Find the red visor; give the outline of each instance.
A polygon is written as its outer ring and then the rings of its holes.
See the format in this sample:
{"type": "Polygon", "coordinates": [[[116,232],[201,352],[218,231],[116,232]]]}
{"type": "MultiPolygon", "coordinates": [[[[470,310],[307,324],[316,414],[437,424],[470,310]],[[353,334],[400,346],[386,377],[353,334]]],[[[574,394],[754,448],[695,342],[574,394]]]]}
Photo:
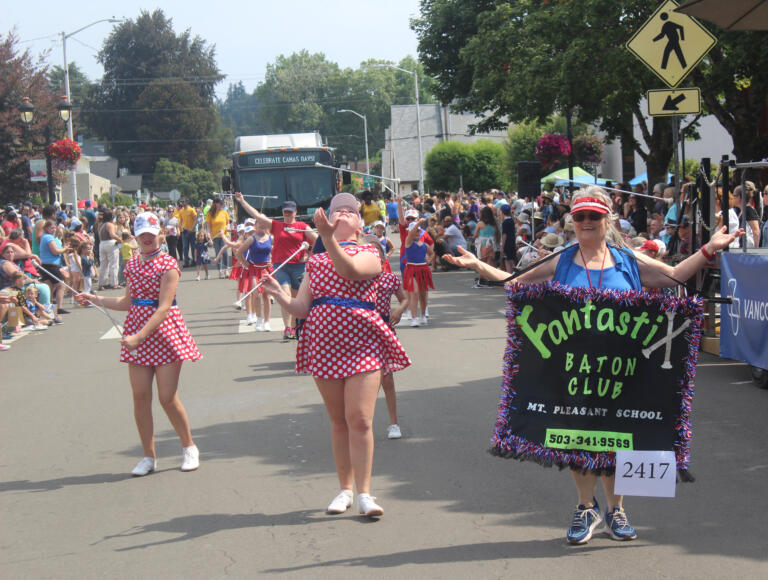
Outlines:
{"type": "Polygon", "coordinates": [[[572,214],[584,211],[593,211],[602,214],[608,214],[610,210],[607,204],[598,198],[590,197],[583,197],[573,203],[570,213],[572,214]]]}

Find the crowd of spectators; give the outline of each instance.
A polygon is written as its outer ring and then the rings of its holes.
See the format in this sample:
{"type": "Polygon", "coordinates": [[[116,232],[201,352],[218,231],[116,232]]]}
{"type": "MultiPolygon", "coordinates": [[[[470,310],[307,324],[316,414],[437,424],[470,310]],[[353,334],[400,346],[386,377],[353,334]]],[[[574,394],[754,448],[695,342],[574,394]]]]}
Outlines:
{"type": "Polygon", "coordinates": [[[66,315],[76,308],[72,290],[90,292],[95,285],[99,291],[124,288],[123,265],[139,250],[133,232],[134,219],[142,211],[153,211],[160,217],[163,230],[162,246],[184,266],[192,266],[201,259],[202,247],[194,242],[200,231],[205,242],[205,250],[210,244],[223,255],[218,263],[220,277],[227,276],[229,263],[222,236],[230,228],[230,213],[222,207],[222,201],[210,199],[196,208],[186,200],[167,207],[141,205],[110,208],[88,201],[77,212],[70,207],[62,208],[58,202],[53,205],[36,205],[27,200],[17,208],[11,205],[0,209],[0,317],[4,344],[0,344],[0,351],[9,349],[8,341],[24,333],[42,331],[64,323],[66,315]]]}
{"type": "MultiPolygon", "coordinates": [[[[424,227],[435,242],[432,270],[448,270],[454,268],[441,257],[447,254],[459,255],[459,246],[473,252],[483,261],[512,273],[551,253],[575,243],[574,229],[570,216],[570,196],[568,188],[555,188],[535,196],[526,197],[496,189],[483,192],[439,192],[421,195],[415,191],[408,203],[425,222],[424,227]]],[[[682,183],[679,199],[675,199],[675,187],[661,183],[649,188],[646,182],[632,188],[629,184],[619,183],[607,190],[613,202],[614,224],[623,237],[622,244],[640,250],[653,257],[671,262],[680,261],[698,249],[692,247],[692,231],[697,208],[695,182],[682,183]]],[[[763,191],[763,200],[756,199],[757,188],[750,182],[746,182],[746,242],[750,248],[759,245],[768,246],[768,209],[768,187],[763,191]]],[[[380,220],[388,220],[393,232],[397,231],[397,202],[386,192],[382,200],[370,199],[364,201],[363,210],[378,203],[382,206],[380,220]]],[[[738,229],[742,200],[741,186],[736,186],[730,196],[727,216],[730,231],[738,229]]],[[[716,226],[724,224],[718,196],[716,226]]],[[[484,280],[476,280],[476,286],[485,286],[484,280]]],[[[734,247],[743,242],[736,240],[734,247]]]]}

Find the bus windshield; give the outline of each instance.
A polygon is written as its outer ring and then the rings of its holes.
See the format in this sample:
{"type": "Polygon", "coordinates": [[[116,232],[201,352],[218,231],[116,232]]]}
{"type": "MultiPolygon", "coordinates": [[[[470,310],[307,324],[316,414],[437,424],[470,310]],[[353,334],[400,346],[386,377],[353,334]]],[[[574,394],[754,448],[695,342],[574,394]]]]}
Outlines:
{"type": "Polygon", "coordinates": [[[276,152],[255,152],[236,155],[234,164],[236,185],[249,203],[264,210],[267,215],[279,216],[281,203],[286,200],[296,201],[299,214],[309,214],[316,208],[326,205],[334,194],[336,187],[334,170],[326,167],[316,167],[315,163],[331,165],[333,160],[330,152],[325,150],[295,150],[276,152]],[[266,196],[265,200],[259,196],[266,196]]]}

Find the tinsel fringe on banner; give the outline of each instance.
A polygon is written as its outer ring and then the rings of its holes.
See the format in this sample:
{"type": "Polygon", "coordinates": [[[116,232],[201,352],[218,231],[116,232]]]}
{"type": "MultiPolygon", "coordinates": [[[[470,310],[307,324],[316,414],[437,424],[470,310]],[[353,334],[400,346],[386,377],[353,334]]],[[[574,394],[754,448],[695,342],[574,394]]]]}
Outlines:
{"type": "Polygon", "coordinates": [[[678,382],[679,388],[680,410],[675,419],[676,440],[674,444],[678,480],[686,482],[695,480],[688,470],[690,462],[690,442],[692,435],[690,416],[694,391],[695,368],[700,344],[703,309],[701,298],[678,298],[645,292],[612,290],[592,288],[573,288],[554,282],[526,285],[511,283],[506,286],[508,327],[507,341],[503,362],[503,376],[498,414],[489,452],[498,457],[533,461],[545,466],[587,471],[599,474],[613,474],[615,470],[615,452],[593,452],[550,448],[512,434],[507,427],[506,417],[509,411],[516,411],[514,379],[519,374],[519,364],[515,361],[522,344],[521,332],[515,318],[521,313],[515,306],[515,300],[534,301],[556,294],[565,297],[576,304],[584,304],[589,300],[596,304],[607,302],[631,307],[655,304],[664,312],[674,312],[680,315],[692,318],[693,322],[684,333],[689,345],[682,378],[678,382]]]}

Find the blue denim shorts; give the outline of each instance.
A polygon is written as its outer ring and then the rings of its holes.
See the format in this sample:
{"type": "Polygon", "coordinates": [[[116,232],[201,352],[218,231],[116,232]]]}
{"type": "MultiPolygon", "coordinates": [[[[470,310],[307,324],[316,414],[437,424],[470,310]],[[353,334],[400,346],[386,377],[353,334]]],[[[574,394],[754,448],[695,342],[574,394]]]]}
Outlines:
{"type": "MultiPolygon", "coordinates": [[[[274,271],[273,275],[280,285],[289,285],[292,289],[297,290],[299,289],[305,270],[305,263],[285,263],[279,271],[274,271]]],[[[281,264],[276,262],[273,266],[274,270],[276,270],[281,264]]]]}

